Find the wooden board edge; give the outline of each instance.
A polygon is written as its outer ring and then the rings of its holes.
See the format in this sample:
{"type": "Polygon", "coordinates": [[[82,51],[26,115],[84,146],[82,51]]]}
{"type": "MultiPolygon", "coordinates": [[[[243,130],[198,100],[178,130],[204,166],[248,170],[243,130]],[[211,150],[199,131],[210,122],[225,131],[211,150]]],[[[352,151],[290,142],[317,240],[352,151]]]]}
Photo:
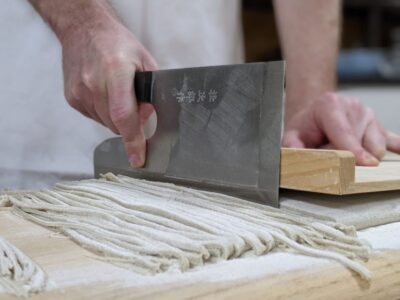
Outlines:
{"type": "Polygon", "coordinates": [[[311,149],[281,148],[280,179],[280,187],[286,189],[314,192],[339,195],[346,193],[347,187],[354,181],[355,175],[355,162],[354,155],[348,151],[333,150],[311,149]]]}
{"type": "Polygon", "coordinates": [[[370,181],[372,182],[354,182],[349,185],[344,193],[345,195],[358,194],[370,193],[379,192],[398,191],[400,188],[400,180],[386,180],[383,185],[382,182],[376,182],[370,181]]]}
{"type": "Polygon", "coordinates": [[[349,188],[355,181],[355,170],[356,166],[354,154],[348,151],[337,151],[337,155],[339,156],[340,162],[339,174],[341,187],[340,188],[340,195],[346,194],[349,188]]]}

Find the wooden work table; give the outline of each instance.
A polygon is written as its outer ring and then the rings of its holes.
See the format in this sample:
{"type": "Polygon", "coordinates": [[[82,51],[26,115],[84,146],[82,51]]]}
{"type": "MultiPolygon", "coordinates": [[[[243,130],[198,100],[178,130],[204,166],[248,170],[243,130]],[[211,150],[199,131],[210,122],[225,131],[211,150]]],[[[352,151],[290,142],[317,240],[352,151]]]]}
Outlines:
{"type": "MultiPolygon", "coordinates": [[[[335,263],[327,263],[320,265],[283,272],[271,273],[250,278],[246,277],[246,270],[242,270],[243,274],[240,279],[212,281],[206,279],[200,280],[179,280],[174,282],[138,285],[123,283],[116,278],[128,272],[105,262],[95,259],[93,255],[72,242],[68,238],[62,237],[49,230],[22,219],[12,214],[9,209],[0,209],[0,234],[22,250],[39,264],[57,285],[55,289],[32,297],[31,299],[133,299],[139,298],[148,299],[278,299],[388,299],[400,299],[400,249],[387,250],[374,253],[367,265],[374,274],[374,278],[370,284],[363,281],[347,269],[335,263]],[[119,275],[114,278],[112,272],[119,275]]],[[[1,294],[0,299],[15,299],[17,298],[1,294]]]]}

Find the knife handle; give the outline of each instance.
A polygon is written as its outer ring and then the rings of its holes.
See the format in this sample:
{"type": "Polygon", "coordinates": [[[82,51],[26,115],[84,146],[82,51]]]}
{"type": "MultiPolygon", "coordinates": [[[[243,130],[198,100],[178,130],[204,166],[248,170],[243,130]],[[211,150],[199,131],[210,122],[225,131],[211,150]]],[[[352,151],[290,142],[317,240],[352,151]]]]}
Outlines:
{"type": "Polygon", "coordinates": [[[139,101],[144,102],[151,103],[152,94],[153,72],[149,71],[145,71],[147,72],[136,72],[134,82],[134,86],[136,97],[139,101]]]}

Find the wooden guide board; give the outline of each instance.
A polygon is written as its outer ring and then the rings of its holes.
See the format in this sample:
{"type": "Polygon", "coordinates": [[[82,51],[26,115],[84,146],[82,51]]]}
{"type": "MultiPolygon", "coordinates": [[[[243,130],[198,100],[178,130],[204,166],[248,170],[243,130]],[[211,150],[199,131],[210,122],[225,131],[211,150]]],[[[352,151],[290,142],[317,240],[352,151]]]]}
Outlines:
{"type": "Polygon", "coordinates": [[[351,152],[345,151],[331,150],[297,149],[281,148],[281,155],[280,187],[286,189],[338,195],[343,195],[396,190],[400,190],[400,155],[388,153],[378,167],[366,167],[356,166],[354,156],[351,152]]]}

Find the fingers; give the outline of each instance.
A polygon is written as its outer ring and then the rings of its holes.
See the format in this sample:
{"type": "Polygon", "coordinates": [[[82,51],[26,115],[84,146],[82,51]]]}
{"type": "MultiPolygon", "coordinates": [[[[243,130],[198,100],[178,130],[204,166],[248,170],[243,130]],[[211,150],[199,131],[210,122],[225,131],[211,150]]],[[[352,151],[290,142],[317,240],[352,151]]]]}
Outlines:
{"type": "Polygon", "coordinates": [[[82,84],[80,90],[80,92],[81,98],[79,98],[79,102],[81,103],[83,109],[87,115],[88,116],[99,123],[104,124],[101,119],[96,110],[94,106],[93,98],[93,94],[82,84]]]}
{"type": "Polygon", "coordinates": [[[93,98],[94,108],[103,125],[105,125],[106,126],[116,134],[120,134],[117,128],[114,124],[111,118],[109,111],[109,105],[107,97],[107,93],[106,88],[104,82],[104,86],[102,88],[96,89],[93,90],[93,98]]]}
{"type": "Polygon", "coordinates": [[[139,111],[137,102],[134,96],[133,87],[134,70],[119,70],[118,73],[112,74],[108,79],[106,84],[108,96],[110,117],[113,123],[123,138],[129,161],[133,167],[139,167],[143,165],[145,160],[145,153],[146,141],[142,129],[139,111]]]}
{"type": "Polygon", "coordinates": [[[102,123],[116,134],[119,134],[119,131],[112,121],[109,112],[109,106],[108,102],[106,98],[99,95],[94,102],[95,109],[102,123]]]}
{"type": "Polygon", "coordinates": [[[79,84],[79,88],[72,89],[66,89],[65,96],[70,106],[81,113],[85,116],[94,120],[100,123],[102,123],[93,106],[91,103],[92,98],[90,93],[83,84],[79,84]]]}
{"type": "Polygon", "coordinates": [[[305,148],[305,144],[304,143],[301,139],[299,135],[299,132],[294,130],[290,130],[290,131],[284,133],[283,137],[282,144],[283,147],[296,148],[305,148]]]}
{"type": "Polygon", "coordinates": [[[347,150],[351,151],[355,156],[355,160],[358,165],[375,166],[379,164],[378,160],[362,146],[361,142],[354,131],[347,117],[346,112],[340,102],[334,99],[331,103],[326,103],[327,106],[325,110],[325,115],[318,114],[314,117],[318,118],[323,130],[331,143],[338,149],[347,150]]]}
{"type": "Polygon", "coordinates": [[[143,165],[145,160],[145,141],[144,134],[142,129],[148,118],[154,111],[154,107],[148,103],[143,103],[138,107],[133,90],[133,82],[134,70],[122,70],[119,68],[106,79],[86,80],[90,76],[86,76],[84,82],[81,82],[72,94],[77,96],[72,96],[70,103],[72,106],[86,116],[110,128],[114,133],[122,135],[130,163],[134,167],[139,167],[143,165]]]}
{"type": "Polygon", "coordinates": [[[335,150],[336,148],[333,144],[329,143],[327,144],[325,144],[319,147],[319,149],[331,150],[335,150]]]}
{"type": "Polygon", "coordinates": [[[358,99],[338,95],[334,93],[326,93],[317,101],[301,109],[286,122],[286,131],[283,137],[282,145],[286,147],[308,147],[330,149],[338,149],[351,151],[354,154],[357,165],[372,166],[376,166],[383,157],[387,149],[400,154],[400,136],[386,130],[382,128],[371,109],[362,105],[358,99]]]}
{"type": "Polygon", "coordinates": [[[357,138],[361,141],[368,125],[375,117],[373,111],[369,108],[365,107],[357,98],[351,97],[342,97],[343,101],[343,106],[345,110],[347,118],[352,129],[357,138]]]}
{"type": "Polygon", "coordinates": [[[341,136],[339,136],[334,140],[332,142],[338,149],[351,151],[354,154],[356,163],[357,165],[370,166],[375,166],[379,165],[379,160],[365,149],[364,149],[359,141],[353,134],[349,133],[345,133],[341,136]]]}
{"type": "Polygon", "coordinates": [[[386,131],[385,133],[386,137],[387,149],[390,151],[400,154],[400,136],[390,131],[386,131]]]}
{"type": "Polygon", "coordinates": [[[367,150],[373,155],[380,160],[381,159],[382,159],[385,154],[386,150],[386,138],[383,133],[378,123],[375,118],[374,120],[370,122],[366,129],[364,133],[363,141],[363,145],[365,148],[367,150]]]}

